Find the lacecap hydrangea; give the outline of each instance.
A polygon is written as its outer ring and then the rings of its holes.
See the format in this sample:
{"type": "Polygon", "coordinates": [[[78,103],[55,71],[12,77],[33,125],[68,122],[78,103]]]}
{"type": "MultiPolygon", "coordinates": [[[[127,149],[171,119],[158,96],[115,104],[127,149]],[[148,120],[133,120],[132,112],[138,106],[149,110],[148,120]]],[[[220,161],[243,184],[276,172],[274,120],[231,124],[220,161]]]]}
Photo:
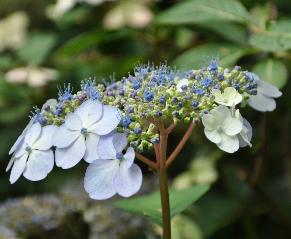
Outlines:
{"type": "Polygon", "coordinates": [[[100,200],[109,198],[116,194],[126,197],[133,195],[140,189],[142,182],[142,172],[138,165],[134,163],[135,156],[153,168],[158,169],[159,165],[144,160],[140,153],[146,149],[156,148],[160,141],[159,122],[169,124],[171,129],[178,124],[187,123],[196,124],[201,121],[206,137],[224,151],[230,153],[237,151],[240,147],[251,146],[252,130],[250,123],[242,116],[239,107],[249,105],[260,111],[271,111],[275,109],[276,104],[273,98],[279,97],[281,93],[277,88],[261,80],[254,73],[242,70],[238,65],[232,69],[223,68],[219,66],[217,61],[213,59],[208,66],[197,70],[181,71],[163,64],[156,66],[151,64],[139,65],[134,69],[133,73],[109,84],[96,84],[95,80],[90,79],[82,82],[79,92],[74,93],[70,85],[60,89],[57,99],[48,100],[41,109],[36,109],[30,122],[11,149],[12,158],[6,170],[12,168],[9,182],[13,183],[22,175],[32,181],[42,180],[53,168],[54,164],[64,169],[70,169],[83,159],[90,164],[85,174],[84,185],[85,189],[91,198],[100,200]]]}

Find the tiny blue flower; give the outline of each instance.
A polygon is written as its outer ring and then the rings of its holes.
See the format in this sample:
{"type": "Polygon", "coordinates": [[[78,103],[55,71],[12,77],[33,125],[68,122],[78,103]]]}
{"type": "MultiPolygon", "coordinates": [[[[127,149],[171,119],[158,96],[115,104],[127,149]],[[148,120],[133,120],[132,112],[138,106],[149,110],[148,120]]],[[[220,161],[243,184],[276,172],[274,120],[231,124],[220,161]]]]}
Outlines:
{"type": "Polygon", "coordinates": [[[159,138],[156,137],[149,140],[154,144],[160,143],[159,142],[159,138]]]}
{"type": "Polygon", "coordinates": [[[137,128],[135,128],[134,131],[135,134],[141,134],[142,133],[142,129],[139,127],[137,128]]]}
{"type": "Polygon", "coordinates": [[[58,97],[58,99],[60,102],[69,101],[73,99],[73,95],[72,93],[73,89],[69,83],[66,87],[65,85],[63,89],[61,88],[59,88],[58,97]]]}
{"type": "Polygon", "coordinates": [[[212,59],[214,60],[211,60],[208,66],[208,70],[211,71],[217,71],[218,67],[218,60],[216,59],[212,59]]]}
{"type": "Polygon", "coordinates": [[[162,113],[159,109],[156,113],[157,116],[160,117],[162,116],[162,113]]]}
{"type": "Polygon", "coordinates": [[[141,86],[141,82],[138,80],[134,78],[131,82],[132,84],[132,86],[134,90],[138,90],[141,86]]]}
{"type": "Polygon", "coordinates": [[[144,95],[144,100],[148,102],[152,101],[154,98],[154,93],[150,91],[146,90],[147,91],[144,91],[143,97],[144,95]]]}
{"type": "Polygon", "coordinates": [[[127,108],[127,113],[134,113],[134,108],[130,106],[127,108]]]}
{"type": "Polygon", "coordinates": [[[192,107],[195,108],[197,108],[199,106],[199,102],[195,101],[192,102],[192,107]]]}
{"type": "Polygon", "coordinates": [[[123,117],[121,122],[123,127],[126,128],[129,126],[132,121],[131,122],[131,117],[129,115],[125,115],[127,116],[123,117]]]}
{"type": "Polygon", "coordinates": [[[195,93],[201,96],[205,94],[205,90],[200,88],[193,88],[192,91],[192,93],[195,93]]]}
{"type": "Polygon", "coordinates": [[[224,79],[224,75],[222,74],[218,74],[217,78],[220,82],[221,81],[224,79]]]}
{"type": "Polygon", "coordinates": [[[96,86],[96,81],[94,80],[92,80],[88,79],[90,80],[85,80],[81,82],[81,90],[86,94],[89,99],[97,100],[98,98],[98,101],[101,97],[99,92],[97,91],[96,86]]]}
{"type": "Polygon", "coordinates": [[[238,71],[242,69],[241,68],[240,66],[235,66],[234,69],[238,71]]]}
{"type": "Polygon", "coordinates": [[[213,79],[209,77],[206,78],[201,81],[201,85],[205,88],[210,86],[211,84],[212,86],[213,80],[213,79]]]}
{"type": "Polygon", "coordinates": [[[166,99],[165,96],[161,96],[159,100],[160,104],[164,104],[163,105],[166,103],[166,99]]]}

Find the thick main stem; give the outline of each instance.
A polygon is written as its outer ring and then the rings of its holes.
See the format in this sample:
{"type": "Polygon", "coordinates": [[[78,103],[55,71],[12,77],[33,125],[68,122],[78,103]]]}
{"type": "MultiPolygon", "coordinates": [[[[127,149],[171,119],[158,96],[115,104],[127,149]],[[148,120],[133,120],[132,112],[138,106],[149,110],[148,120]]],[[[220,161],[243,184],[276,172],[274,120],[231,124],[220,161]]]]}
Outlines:
{"type": "Polygon", "coordinates": [[[170,204],[168,186],[167,173],[166,160],[167,142],[168,134],[163,125],[162,123],[159,128],[160,132],[160,141],[159,145],[160,145],[159,155],[156,155],[159,162],[159,167],[158,171],[159,175],[160,190],[161,202],[162,209],[163,229],[163,239],[171,239],[171,225],[170,208],[170,204]]]}

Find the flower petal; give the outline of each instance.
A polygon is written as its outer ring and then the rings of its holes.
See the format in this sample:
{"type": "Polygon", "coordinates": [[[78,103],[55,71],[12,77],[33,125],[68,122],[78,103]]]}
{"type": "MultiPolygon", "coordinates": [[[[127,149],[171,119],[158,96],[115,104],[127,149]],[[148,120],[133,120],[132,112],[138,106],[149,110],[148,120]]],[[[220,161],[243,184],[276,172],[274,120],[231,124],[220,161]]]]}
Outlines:
{"type": "Polygon", "coordinates": [[[114,179],[114,186],[118,194],[124,197],[129,197],[136,193],[140,188],[142,184],[142,172],[138,165],[134,164],[129,168],[127,168],[127,164],[125,162],[121,162],[119,170],[114,179]]]}
{"type": "Polygon", "coordinates": [[[215,119],[211,113],[207,114],[204,114],[202,117],[202,122],[205,128],[206,129],[210,131],[217,129],[217,125],[218,126],[216,121],[215,120],[215,119]]]}
{"type": "Polygon", "coordinates": [[[231,117],[231,112],[229,108],[223,105],[220,105],[218,106],[209,112],[213,115],[213,116],[215,120],[215,123],[218,125],[222,125],[224,123],[225,119],[226,118],[231,117]]]}
{"type": "Polygon", "coordinates": [[[8,172],[11,168],[16,158],[14,157],[13,157],[10,159],[5,171],[8,172]]]}
{"type": "Polygon", "coordinates": [[[64,148],[67,147],[73,143],[81,134],[79,131],[74,131],[67,129],[65,125],[63,125],[58,128],[53,136],[53,143],[56,147],[60,148],[64,148]]]}
{"type": "Polygon", "coordinates": [[[23,176],[29,180],[34,181],[38,181],[44,179],[48,174],[48,173],[52,171],[54,164],[54,155],[52,150],[47,150],[43,151],[39,150],[33,150],[30,154],[27,163],[26,162],[26,167],[23,173],[23,176]]]}
{"type": "Polygon", "coordinates": [[[33,125],[35,118],[34,120],[34,116],[29,122],[23,131],[14,144],[11,148],[9,152],[9,156],[10,155],[14,152],[15,152],[22,142],[22,140],[23,140],[28,129],[31,129],[29,128],[33,125]]]}
{"type": "Polygon", "coordinates": [[[122,133],[115,133],[113,136],[113,143],[115,150],[117,153],[122,152],[123,149],[127,146],[128,142],[126,135],[122,133]]]}
{"type": "Polygon", "coordinates": [[[211,142],[215,143],[219,143],[221,140],[220,134],[215,130],[207,130],[205,127],[204,132],[206,136],[211,142]]]}
{"type": "Polygon", "coordinates": [[[232,153],[236,152],[239,148],[239,141],[237,136],[229,136],[225,134],[221,134],[221,142],[216,145],[222,150],[228,153],[232,153]]]}
{"type": "Polygon", "coordinates": [[[11,184],[15,183],[22,174],[25,169],[26,163],[28,157],[28,153],[24,153],[20,158],[16,158],[13,165],[10,176],[10,182],[11,184]]]}
{"type": "Polygon", "coordinates": [[[54,125],[47,125],[42,128],[42,131],[40,136],[37,141],[33,144],[33,149],[46,150],[50,149],[53,145],[52,138],[53,140],[53,136],[55,133],[57,129],[58,131],[58,127],[54,125]]]}
{"type": "Polygon", "coordinates": [[[89,133],[86,137],[86,150],[85,154],[84,159],[86,162],[90,163],[99,158],[98,153],[97,146],[100,138],[101,137],[97,135],[92,133],[89,133]]]}
{"type": "Polygon", "coordinates": [[[230,117],[225,118],[224,123],[223,121],[222,127],[225,133],[230,136],[233,136],[241,132],[243,125],[239,118],[237,118],[229,116],[230,117]]]}
{"type": "Polygon", "coordinates": [[[90,131],[95,133],[99,135],[104,135],[108,134],[116,128],[119,123],[121,119],[121,115],[118,109],[115,107],[107,105],[104,105],[103,110],[103,114],[100,120],[96,123],[90,127],[90,131]]]}
{"type": "Polygon", "coordinates": [[[62,168],[64,169],[68,169],[73,167],[82,159],[85,154],[86,148],[85,144],[85,140],[83,136],[79,136],[77,140],[72,144],[69,146],[65,148],[57,148],[55,152],[56,164],[57,166],[62,168]]]}
{"type": "Polygon", "coordinates": [[[100,159],[115,159],[117,153],[114,147],[113,141],[113,137],[114,133],[109,134],[104,136],[101,136],[98,144],[97,149],[98,155],[100,159]]]}
{"type": "Polygon", "coordinates": [[[231,106],[238,104],[242,101],[242,97],[237,91],[234,87],[227,87],[226,89],[225,87],[224,93],[224,97],[228,104],[226,105],[231,106]]]}
{"type": "Polygon", "coordinates": [[[29,145],[30,146],[32,146],[38,138],[40,136],[42,128],[40,124],[38,123],[36,123],[32,125],[30,129],[29,128],[25,135],[25,140],[24,138],[25,143],[29,145]]]}
{"type": "Polygon", "coordinates": [[[261,94],[256,94],[258,95],[253,95],[249,97],[248,104],[253,108],[258,111],[263,112],[267,112],[267,111],[271,112],[272,111],[276,108],[276,103],[274,99],[273,98],[269,98],[261,94]]]}
{"type": "Polygon", "coordinates": [[[113,184],[113,181],[115,177],[119,167],[119,161],[117,160],[96,160],[90,164],[87,169],[85,174],[84,183],[84,187],[87,193],[89,193],[90,198],[97,200],[102,200],[107,199],[115,195],[116,194],[116,190],[113,184]]]}
{"type": "Polygon", "coordinates": [[[88,128],[89,127],[100,119],[102,115],[103,110],[103,106],[100,102],[96,100],[94,101],[90,99],[84,102],[77,108],[75,112],[81,119],[84,128],[88,128]]]}
{"type": "Polygon", "coordinates": [[[265,81],[261,80],[257,80],[258,88],[258,92],[261,93],[266,96],[276,98],[280,97],[282,94],[282,92],[275,86],[265,81]]]}
{"type": "Polygon", "coordinates": [[[135,157],[135,152],[133,148],[131,147],[129,147],[124,155],[124,159],[123,159],[122,163],[126,164],[126,168],[130,168],[132,165],[134,161],[135,157]]]}
{"type": "Polygon", "coordinates": [[[243,118],[243,128],[238,137],[239,137],[239,146],[242,147],[246,147],[248,144],[250,147],[252,146],[250,142],[252,137],[252,128],[250,124],[247,120],[243,118]]]}
{"type": "Polygon", "coordinates": [[[28,151],[25,150],[27,145],[26,145],[23,141],[21,145],[19,145],[19,146],[15,152],[14,151],[13,157],[18,158],[19,158],[28,151]]]}
{"type": "Polygon", "coordinates": [[[65,126],[69,129],[74,131],[78,131],[81,130],[82,126],[82,122],[80,118],[77,114],[73,113],[71,113],[67,115],[65,119],[65,126]]]}
{"type": "Polygon", "coordinates": [[[225,104],[223,95],[222,95],[221,91],[217,89],[213,89],[211,93],[213,93],[211,94],[215,97],[214,101],[217,103],[221,104],[225,104]]]}

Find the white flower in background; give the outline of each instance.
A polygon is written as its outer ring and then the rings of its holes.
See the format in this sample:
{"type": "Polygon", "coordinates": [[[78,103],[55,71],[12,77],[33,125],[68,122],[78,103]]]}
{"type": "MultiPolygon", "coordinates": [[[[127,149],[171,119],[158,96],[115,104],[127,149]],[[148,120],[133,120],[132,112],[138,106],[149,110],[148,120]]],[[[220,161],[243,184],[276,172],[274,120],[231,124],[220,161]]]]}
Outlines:
{"type": "Polygon", "coordinates": [[[46,10],[46,13],[49,18],[56,20],[62,17],[65,13],[69,11],[78,3],[88,3],[86,4],[95,6],[101,4],[106,1],[115,1],[113,0],[57,0],[55,4],[51,5],[50,4],[46,10]]]}
{"type": "Polygon", "coordinates": [[[142,172],[138,165],[134,164],[135,153],[133,148],[129,147],[124,155],[122,152],[128,143],[125,134],[116,133],[101,138],[98,147],[98,151],[100,159],[96,160],[89,165],[86,171],[84,182],[84,186],[86,191],[92,199],[99,200],[107,199],[115,195],[116,193],[124,197],[129,197],[136,193],[140,189],[142,182],[142,172]]]}
{"type": "Polygon", "coordinates": [[[189,83],[188,79],[182,79],[177,83],[177,87],[176,85],[177,89],[178,92],[183,92],[183,91],[189,84],[189,83]]]}
{"type": "Polygon", "coordinates": [[[252,75],[254,78],[257,84],[257,95],[250,95],[248,102],[249,105],[256,110],[262,112],[273,111],[276,107],[276,101],[272,98],[277,98],[281,96],[282,92],[275,86],[267,82],[260,80],[258,76],[256,74],[252,73],[252,75]]]}
{"type": "Polygon", "coordinates": [[[134,28],[142,28],[148,25],[152,19],[153,15],[150,9],[145,5],[145,1],[120,1],[120,3],[113,8],[108,11],[105,16],[103,22],[104,27],[107,29],[118,29],[127,26],[134,28]]]}
{"type": "Polygon", "coordinates": [[[54,144],[56,147],[56,165],[64,169],[70,168],[76,165],[82,158],[89,163],[97,159],[98,159],[97,145],[101,136],[106,135],[113,131],[116,128],[120,121],[120,113],[118,109],[114,107],[106,105],[102,105],[99,101],[87,100],[78,107],[75,112],[67,115],[65,119],[65,123],[57,130],[54,136],[54,144]]]}
{"type": "Polygon", "coordinates": [[[219,104],[227,106],[232,107],[238,104],[242,101],[242,97],[237,91],[234,87],[227,87],[226,89],[225,87],[223,94],[220,90],[216,89],[213,89],[212,92],[215,98],[214,101],[219,104]]]}
{"type": "MultiPolygon", "coordinates": [[[[232,116],[230,109],[225,106],[220,105],[212,110],[207,114],[202,115],[202,122],[205,128],[204,131],[207,138],[212,142],[216,144],[221,149],[226,152],[231,153],[236,152],[239,148],[239,143],[238,134],[242,131],[243,125],[239,117],[232,116]]],[[[235,115],[239,114],[237,109],[235,115]]]]}
{"type": "Polygon", "coordinates": [[[4,50],[5,49],[18,49],[24,43],[27,33],[27,29],[29,21],[27,14],[23,12],[15,12],[10,15],[4,19],[0,20],[0,51],[4,50]]]}
{"type": "Polygon", "coordinates": [[[10,183],[15,183],[19,177],[23,174],[24,177],[32,181],[36,181],[44,179],[47,175],[53,168],[54,162],[54,154],[51,149],[52,145],[52,137],[58,127],[51,125],[46,126],[42,127],[38,122],[32,125],[28,124],[28,129],[25,129],[21,136],[18,139],[10,151],[13,155],[7,167],[7,171],[12,167],[10,178],[10,183]]]}
{"type": "Polygon", "coordinates": [[[29,67],[22,67],[13,69],[7,72],[4,77],[5,77],[6,81],[11,82],[9,83],[21,84],[26,83],[31,87],[41,87],[45,85],[50,81],[56,80],[57,76],[57,72],[55,70],[47,68],[37,67],[27,66],[29,67]]]}

